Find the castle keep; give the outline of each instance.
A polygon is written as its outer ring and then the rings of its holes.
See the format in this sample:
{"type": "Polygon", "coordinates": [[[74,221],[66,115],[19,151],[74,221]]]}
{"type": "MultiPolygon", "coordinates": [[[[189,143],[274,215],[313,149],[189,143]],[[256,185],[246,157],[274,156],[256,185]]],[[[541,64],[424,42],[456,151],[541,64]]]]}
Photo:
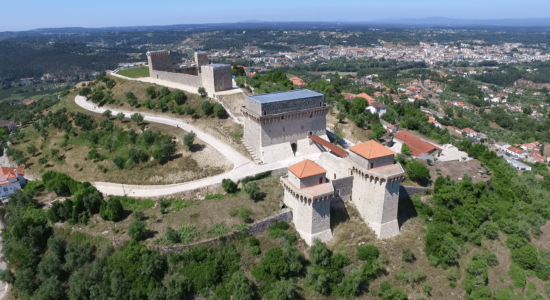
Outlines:
{"type": "Polygon", "coordinates": [[[252,150],[252,154],[265,163],[269,163],[300,155],[321,152],[325,150],[308,137],[315,135],[328,141],[326,134],[326,115],[330,108],[324,104],[324,95],[306,89],[251,96],[246,97],[242,110],[245,117],[244,132],[244,141],[252,150]]]}
{"type": "Polygon", "coordinates": [[[298,232],[308,245],[312,245],[315,238],[326,241],[332,238],[332,232],[330,226],[330,206],[338,201],[347,201],[351,200],[364,220],[375,232],[379,238],[390,238],[400,233],[397,219],[400,183],[404,178],[404,171],[399,163],[395,163],[394,158],[395,153],[375,141],[371,140],[351,147],[348,156],[340,157],[327,152],[321,154],[318,162],[306,160],[289,167],[287,175],[280,178],[284,189],[284,204],[293,210],[293,221],[298,232]]]}
{"type": "Polygon", "coordinates": [[[148,63],[149,67],[150,77],[156,79],[182,84],[198,88],[203,86],[208,93],[223,91],[232,89],[232,79],[231,66],[226,64],[208,64],[208,58],[206,53],[202,52],[195,52],[195,65],[189,66],[172,66],[170,59],[170,51],[164,50],[159,51],[151,51],[147,52],[148,63]]]}

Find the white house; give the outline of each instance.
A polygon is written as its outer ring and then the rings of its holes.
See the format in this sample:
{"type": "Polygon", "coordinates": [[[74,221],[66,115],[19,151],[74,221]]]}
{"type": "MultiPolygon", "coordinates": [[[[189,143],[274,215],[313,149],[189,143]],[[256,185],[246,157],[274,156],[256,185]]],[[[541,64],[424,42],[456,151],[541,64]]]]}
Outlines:
{"type": "Polygon", "coordinates": [[[505,152],[512,156],[519,158],[527,158],[528,154],[528,153],[522,150],[512,146],[508,147],[509,148],[504,149],[505,152]]]}
{"type": "Polygon", "coordinates": [[[520,170],[531,171],[532,169],[531,167],[519,161],[512,159],[507,159],[508,164],[515,168],[515,169],[520,170]]]}
{"type": "Polygon", "coordinates": [[[21,190],[26,183],[23,170],[19,168],[15,168],[1,167],[0,170],[0,197],[6,197],[16,192],[16,190],[21,190]]]}
{"type": "Polygon", "coordinates": [[[506,149],[511,146],[511,145],[505,142],[496,142],[494,145],[497,150],[501,151],[505,151],[505,149],[506,149]]]}

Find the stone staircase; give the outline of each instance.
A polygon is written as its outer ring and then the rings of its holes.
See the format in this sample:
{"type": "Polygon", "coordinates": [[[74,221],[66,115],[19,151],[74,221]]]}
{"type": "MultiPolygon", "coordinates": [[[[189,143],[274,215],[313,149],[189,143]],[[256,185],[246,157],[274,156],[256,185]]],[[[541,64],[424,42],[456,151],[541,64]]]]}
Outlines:
{"type": "Polygon", "coordinates": [[[260,165],[264,163],[259,159],[259,158],[254,151],[246,142],[243,137],[243,139],[241,139],[241,141],[243,145],[249,153],[253,159],[255,164],[260,165]]]}

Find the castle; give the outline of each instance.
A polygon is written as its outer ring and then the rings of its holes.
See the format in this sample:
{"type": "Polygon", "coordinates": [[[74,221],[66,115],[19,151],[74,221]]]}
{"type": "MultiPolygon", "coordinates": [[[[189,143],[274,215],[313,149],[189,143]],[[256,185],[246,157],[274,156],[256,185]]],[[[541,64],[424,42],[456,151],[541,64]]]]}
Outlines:
{"type": "Polygon", "coordinates": [[[395,153],[376,141],[372,140],[352,146],[346,151],[329,143],[326,133],[326,116],[330,108],[324,104],[324,95],[306,89],[251,96],[246,97],[242,110],[245,117],[244,132],[244,140],[254,156],[265,163],[275,162],[296,156],[314,153],[321,153],[317,161],[305,160],[288,168],[287,175],[281,177],[281,183],[284,188],[284,204],[293,210],[293,221],[298,232],[309,246],[316,239],[326,241],[332,238],[330,223],[330,206],[338,201],[352,201],[366,223],[372,228],[379,238],[389,238],[400,233],[397,219],[400,184],[404,177],[405,172],[401,165],[395,162],[395,153]]]}
{"type": "Polygon", "coordinates": [[[204,87],[206,92],[210,93],[228,90],[232,89],[232,79],[231,66],[226,64],[208,64],[208,58],[206,52],[195,52],[195,65],[191,66],[172,66],[170,59],[170,51],[164,50],[158,51],[150,51],[146,53],[148,61],[149,70],[151,78],[177,83],[197,88],[204,87]]]}
{"type": "Polygon", "coordinates": [[[252,151],[252,155],[264,163],[269,163],[286,159],[291,157],[313,153],[319,153],[323,151],[317,144],[311,141],[310,136],[314,135],[328,141],[326,134],[326,115],[330,108],[324,104],[324,95],[306,89],[250,96],[246,97],[242,109],[245,118],[244,127],[244,141],[252,151]]]}

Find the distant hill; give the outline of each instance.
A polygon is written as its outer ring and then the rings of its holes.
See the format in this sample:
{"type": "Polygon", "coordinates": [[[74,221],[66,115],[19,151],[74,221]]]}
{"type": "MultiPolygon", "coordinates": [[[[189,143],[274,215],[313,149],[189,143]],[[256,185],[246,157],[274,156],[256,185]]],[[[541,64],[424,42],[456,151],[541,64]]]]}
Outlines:
{"type": "Polygon", "coordinates": [[[408,28],[438,27],[457,28],[466,28],[464,29],[476,28],[495,29],[507,31],[525,31],[525,27],[537,30],[542,30],[550,29],[550,18],[484,19],[458,19],[439,17],[388,19],[371,20],[362,22],[340,22],[336,21],[318,22],[265,22],[258,20],[245,20],[235,23],[180,24],[155,26],[151,25],[119,27],[91,28],[72,27],[62,28],[42,28],[33,30],[16,32],[0,32],[0,37],[59,34],[83,34],[109,32],[152,31],[167,31],[174,30],[191,31],[218,30],[222,29],[226,30],[255,29],[277,29],[281,30],[296,29],[347,29],[371,27],[376,27],[381,28],[388,27],[393,28],[397,27],[408,28]]]}

